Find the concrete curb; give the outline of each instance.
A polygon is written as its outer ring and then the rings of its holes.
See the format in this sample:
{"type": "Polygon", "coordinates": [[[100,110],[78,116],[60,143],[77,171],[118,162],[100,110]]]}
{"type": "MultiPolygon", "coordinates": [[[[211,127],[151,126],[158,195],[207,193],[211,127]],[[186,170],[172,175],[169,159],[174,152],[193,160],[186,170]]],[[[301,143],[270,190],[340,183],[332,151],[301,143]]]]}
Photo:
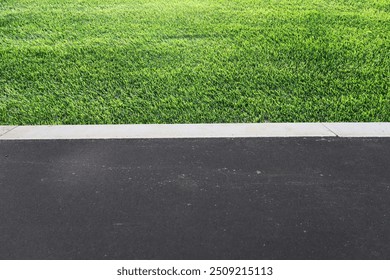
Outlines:
{"type": "Polygon", "coordinates": [[[390,137],[390,122],[384,122],[382,123],[283,123],[217,124],[147,124],[125,125],[65,125],[43,126],[0,126],[0,140],[28,140],[59,139],[142,139],[165,138],[228,138],[251,137],[390,137]]]}
{"type": "Polygon", "coordinates": [[[12,130],[16,128],[18,126],[0,126],[0,138],[7,133],[12,130]]]}

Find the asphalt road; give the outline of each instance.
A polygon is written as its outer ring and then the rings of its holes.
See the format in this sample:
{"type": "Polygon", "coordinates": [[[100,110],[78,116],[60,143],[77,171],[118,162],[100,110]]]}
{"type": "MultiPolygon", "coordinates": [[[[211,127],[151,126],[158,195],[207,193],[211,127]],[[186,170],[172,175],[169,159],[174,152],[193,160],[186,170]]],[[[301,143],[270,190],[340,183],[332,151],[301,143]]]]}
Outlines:
{"type": "Polygon", "coordinates": [[[390,259],[390,138],[237,138],[231,139],[72,140],[26,141],[0,141],[0,259],[390,259]]]}

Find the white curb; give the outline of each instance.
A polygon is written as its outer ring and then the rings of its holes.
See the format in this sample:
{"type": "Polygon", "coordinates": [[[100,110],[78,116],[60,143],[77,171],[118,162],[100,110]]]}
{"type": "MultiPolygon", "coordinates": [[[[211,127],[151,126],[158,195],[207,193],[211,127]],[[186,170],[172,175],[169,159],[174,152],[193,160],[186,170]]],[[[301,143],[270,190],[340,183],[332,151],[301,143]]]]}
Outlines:
{"type": "Polygon", "coordinates": [[[390,123],[385,123],[278,123],[234,124],[150,124],[128,125],[65,125],[43,126],[0,126],[0,140],[25,140],[56,139],[141,139],[164,138],[227,138],[250,137],[390,137],[390,123]]]}
{"type": "Polygon", "coordinates": [[[0,138],[1,140],[1,136],[2,136],[7,133],[11,130],[16,128],[16,126],[0,126],[0,138]]]}
{"type": "Polygon", "coordinates": [[[339,137],[390,137],[390,123],[324,123],[324,125],[339,137]]]}

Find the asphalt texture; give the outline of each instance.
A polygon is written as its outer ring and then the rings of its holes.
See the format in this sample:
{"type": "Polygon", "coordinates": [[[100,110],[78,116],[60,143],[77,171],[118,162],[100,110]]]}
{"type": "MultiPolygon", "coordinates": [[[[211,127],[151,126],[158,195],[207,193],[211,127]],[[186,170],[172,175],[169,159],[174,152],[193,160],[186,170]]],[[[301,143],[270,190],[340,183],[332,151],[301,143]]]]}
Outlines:
{"type": "Polygon", "coordinates": [[[0,141],[0,259],[317,259],[390,259],[390,138],[248,138],[241,139],[58,140],[38,141],[0,141]]]}

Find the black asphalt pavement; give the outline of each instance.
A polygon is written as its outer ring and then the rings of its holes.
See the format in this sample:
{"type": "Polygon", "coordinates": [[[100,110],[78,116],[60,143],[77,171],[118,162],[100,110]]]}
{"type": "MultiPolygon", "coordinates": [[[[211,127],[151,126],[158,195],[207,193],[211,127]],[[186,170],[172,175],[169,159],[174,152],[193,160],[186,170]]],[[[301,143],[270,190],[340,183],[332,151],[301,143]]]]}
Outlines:
{"type": "Polygon", "coordinates": [[[169,139],[0,141],[0,259],[390,259],[390,138],[239,138],[233,139],[169,139]]]}

